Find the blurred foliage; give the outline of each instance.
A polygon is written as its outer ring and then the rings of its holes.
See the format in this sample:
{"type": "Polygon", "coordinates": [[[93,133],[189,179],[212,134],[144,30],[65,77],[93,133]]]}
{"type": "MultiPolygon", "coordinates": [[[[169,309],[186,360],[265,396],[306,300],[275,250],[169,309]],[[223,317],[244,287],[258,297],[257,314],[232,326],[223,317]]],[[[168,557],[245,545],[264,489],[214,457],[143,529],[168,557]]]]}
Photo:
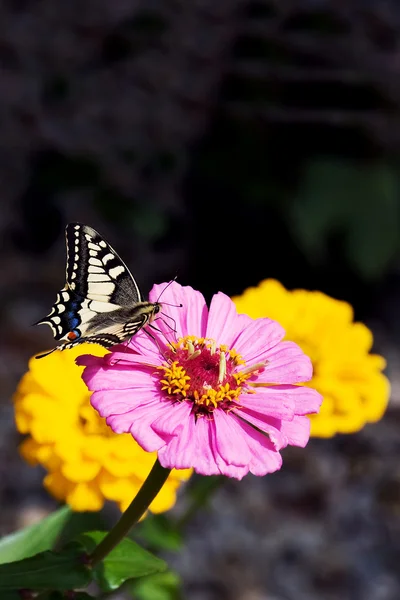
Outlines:
{"type": "MultiPolygon", "coordinates": [[[[129,193],[109,177],[105,165],[93,155],[65,154],[56,148],[42,149],[32,156],[30,183],[22,198],[22,222],[17,240],[25,250],[44,253],[60,235],[64,225],[62,193],[82,189],[101,219],[143,241],[145,247],[161,255],[166,250],[181,248],[179,277],[210,295],[216,288],[234,294],[266,277],[276,277],[290,287],[303,286],[321,288],[333,295],[353,302],[389,273],[399,252],[398,127],[398,101],[390,70],[397,37],[389,18],[365,6],[355,19],[352,9],[328,3],[277,2],[272,0],[252,0],[239,6],[240,19],[217,71],[219,84],[216,96],[210,95],[205,103],[176,85],[152,90],[157,101],[165,96],[165,107],[173,107],[171,118],[187,123],[188,137],[179,141],[150,135],[145,151],[134,131],[130,142],[116,147],[115,164],[134,171],[138,189],[129,193]],[[246,259],[239,275],[234,259],[221,268],[217,249],[222,238],[246,259]],[[206,129],[200,134],[195,124],[198,109],[205,114],[206,129]],[[186,211],[166,208],[165,197],[186,205],[186,211]],[[180,178],[182,164],[187,165],[182,189],[180,178]],[[174,194],[181,187],[184,197],[174,194]],[[199,135],[197,145],[189,145],[199,135]]],[[[131,12],[110,28],[103,40],[92,69],[117,69],[148,50],[165,51],[173,25],[161,9],[151,9],[131,12]]],[[[62,102],[75,82],[62,71],[43,83],[43,97],[51,103],[62,102]]],[[[207,58],[195,42],[185,57],[201,77],[213,63],[212,47],[207,58]]],[[[148,92],[156,75],[157,59],[136,83],[148,92]]],[[[184,67],[171,63],[171,82],[184,77],[184,67]]],[[[201,35],[207,35],[207,25],[198,14],[201,35]]],[[[126,83],[121,70],[121,88],[126,83]]]]}
{"type": "Polygon", "coordinates": [[[130,590],[134,599],[137,600],[180,600],[182,597],[180,589],[181,581],[178,575],[171,571],[155,575],[148,577],[144,577],[134,582],[130,586],[130,590]]]}
{"type": "Polygon", "coordinates": [[[145,519],[138,524],[133,531],[132,537],[140,543],[144,543],[148,549],[154,552],[163,551],[179,551],[183,543],[181,533],[174,519],[167,514],[157,514],[148,513],[145,519]]]}
{"type": "Polygon", "coordinates": [[[48,550],[18,561],[0,565],[0,591],[24,589],[41,590],[65,590],[85,588],[92,581],[92,573],[82,560],[82,547],[78,544],[70,544],[59,553],[53,552],[48,550]]]}
{"type": "MultiPolygon", "coordinates": [[[[38,153],[32,162],[31,176],[26,190],[21,199],[22,221],[20,226],[24,231],[16,234],[16,241],[23,249],[38,252],[45,251],[58,237],[65,225],[65,220],[62,215],[62,205],[59,201],[59,195],[66,192],[84,190],[88,192],[94,206],[100,217],[120,228],[131,232],[149,242],[155,242],[165,234],[169,221],[169,216],[165,210],[153,205],[150,201],[145,203],[131,196],[125,195],[114,186],[110,185],[101,171],[100,166],[92,156],[69,156],[50,150],[38,153]]],[[[144,162],[142,170],[147,180],[167,173],[176,166],[172,153],[160,151],[144,162]]],[[[127,162],[135,162],[135,151],[127,149],[122,159],[127,162]]]]}
{"type": "Polygon", "coordinates": [[[197,235],[193,242],[195,266],[192,271],[199,274],[199,287],[223,289],[229,293],[236,293],[266,277],[276,277],[290,287],[303,286],[322,288],[333,295],[354,302],[354,296],[370,296],[364,292],[387,276],[399,254],[399,224],[400,202],[398,176],[398,106],[396,93],[390,83],[390,51],[394,49],[391,23],[371,6],[356,18],[351,8],[295,2],[280,8],[277,2],[258,0],[244,4],[242,25],[233,43],[229,66],[223,79],[214,118],[207,133],[197,146],[186,182],[186,195],[191,199],[197,235]],[[215,269],[214,280],[212,265],[217,263],[215,253],[200,243],[211,222],[216,232],[229,232],[228,241],[239,257],[245,257],[239,273],[234,262],[226,261],[223,269],[215,269]],[[382,74],[377,77],[377,64],[382,64],[382,74]]]}
{"type": "MultiPolygon", "coordinates": [[[[221,476],[204,477],[193,474],[185,487],[186,510],[178,519],[169,513],[156,515],[149,513],[144,520],[137,525],[131,534],[137,541],[156,554],[181,551],[183,546],[185,528],[199,511],[207,509],[215,491],[224,483],[225,478],[221,476]]],[[[140,579],[129,586],[134,598],[138,600],[178,600],[182,599],[181,590],[181,581],[178,575],[172,571],[168,571],[140,579]]]]}
{"type": "MultiPolygon", "coordinates": [[[[93,577],[103,591],[107,592],[115,590],[129,580],[166,571],[167,565],[163,560],[155,556],[128,538],[125,538],[104,557],[100,563],[93,567],[92,572],[93,577]]],[[[108,534],[107,532],[94,531],[90,532],[86,532],[78,537],[79,541],[85,549],[88,554],[92,553],[96,547],[108,534]]]]}
{"type": "Polygon", "coordinates": [[[400,233],[400,195],[398,174],[395,169],[384,163],[357,163],[353,161],[345,161],[316,159],[307,164],[301,179],[298,194],[294,197],[288,217],[291,221],[294,233],[311,263],[318,262],[323,263],[329,237],[336,233],[342,233],[348,260],[363,277],[370,279],[382,277],[399,249],[400,233]]]}
{"type": "Polygon", "coordinates": [[[51,514],[37,523],[3,537],[0,540],[0,564],[7,563],[17,560],[21,560],[43,551],[52,549],[64,529],[70,521],[72,513],[68,506],[64,506],[51,514]]]}

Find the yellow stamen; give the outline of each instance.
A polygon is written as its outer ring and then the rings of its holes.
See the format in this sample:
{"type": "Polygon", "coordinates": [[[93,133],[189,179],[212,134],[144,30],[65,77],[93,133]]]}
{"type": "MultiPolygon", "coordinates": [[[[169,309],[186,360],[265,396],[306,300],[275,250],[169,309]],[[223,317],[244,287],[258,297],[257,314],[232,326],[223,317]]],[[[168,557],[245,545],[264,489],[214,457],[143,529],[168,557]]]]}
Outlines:
{"type": "MultiPolygon", "coordinates": [[[[208,407],[210,411],[218,407],[222,402],[225,411],[230,402],[237,403],[241,393],[256,393],[247,387],[243,388],[243,385],[253,372],[265,366],[262,362],[237,373],[232,373],[232,368],[245,363],[241,356],[234,349],[230,350],[226,345],[217,346],[216,341],[208,338],[197,338],[193,336],[188,336],[170,344],[177,360],[170,360],[156,369],[162,371],[161,389],[178,401],[189,400],[200,406],[208,407]],[[204,382],[199,383],[199,374],[196,367],[193,373],[194,380],[190,378],[191,369],[188,363],[207,351],[212,355],[219,354],[219,362],[213,368],[218,369],[218,375],[217,384],[209,385],[206,370],[204,376],[204,382]]],[[[215,378],[210,380],[215,382],[215,378]]]]}
{"type": "Polygon", "coordinates": [[[163,384],[161,389],[167,391],[169,395],[174,394],[182,394],[185,398],[190,387],[189,381],[191,377],[187,375],[185,370],[176,360],[167,366],[162,366],[157,368],[164,370],[164,379],[160,380],[160,383],[163,384]]]}
{"type": "Polygon", "coordinates": [[[246,364],[244,360],[243,360],[241,356],[235,349],[232,349],[228,351],[229,355],[230,358],[234,361],[235,365],[244,365],[246,364]]]}

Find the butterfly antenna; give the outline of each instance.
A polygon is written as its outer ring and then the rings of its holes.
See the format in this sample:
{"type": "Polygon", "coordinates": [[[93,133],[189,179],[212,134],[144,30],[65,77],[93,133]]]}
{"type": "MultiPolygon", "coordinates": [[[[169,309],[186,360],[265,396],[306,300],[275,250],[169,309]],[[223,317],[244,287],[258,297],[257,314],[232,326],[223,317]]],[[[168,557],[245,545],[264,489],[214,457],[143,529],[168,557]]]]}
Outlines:
{"type": "Polygon", "coordinates": [[[167,306],[178,308],[182,308],[183,306],[183,304],[181,303],[178,305],[168,303],[164,302],[163,302],[160,304],[167,306]]]}
{"type": "MultiPolygon", "coordinates": [[[[167,289],[173,282],[177,280],[177,276],[176,276],[171,280],[170,280],[163,290],[161,292],[157,300],[158,303],[161,297],[167,289]]],[[[164,304],[168,304],[166,305],[176,307],[180,307],[184,306],[182,304],[178,306],[176,305],[164,303],[164,304]]]]}

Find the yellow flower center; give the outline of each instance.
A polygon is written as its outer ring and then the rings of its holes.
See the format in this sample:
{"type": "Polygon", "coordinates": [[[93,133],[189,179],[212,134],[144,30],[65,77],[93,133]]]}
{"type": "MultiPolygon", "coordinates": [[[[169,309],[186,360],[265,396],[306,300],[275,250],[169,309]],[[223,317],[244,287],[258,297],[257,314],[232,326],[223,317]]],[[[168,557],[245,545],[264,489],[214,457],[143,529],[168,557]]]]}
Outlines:
{"type": "Polygon", "coordinates": [[[255,371],[263,368],[264,363],[238,372],[238,367],[246,364],[240,354],[233,349],[229,349],[224,345],[217,347],[215,340],[187,335],[171,345],[167,362],[157,368],[161,372],[160,381],[161,389],[171,399],[178,401],[189,401],[193,403],[193,410],[197,416],[212,413],[217,407],[227,411],[240,407],[239,398],[242,393],[251,393],[252,391],[248,386],[247,381],[255,371]]]}

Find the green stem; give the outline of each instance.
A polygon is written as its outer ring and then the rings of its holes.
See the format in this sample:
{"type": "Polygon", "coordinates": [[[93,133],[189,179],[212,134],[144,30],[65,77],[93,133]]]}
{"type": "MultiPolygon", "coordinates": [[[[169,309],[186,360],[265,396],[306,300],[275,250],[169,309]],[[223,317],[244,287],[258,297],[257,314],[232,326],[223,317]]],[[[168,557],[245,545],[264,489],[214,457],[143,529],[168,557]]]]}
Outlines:
{"type": "Polygon", "coordinates": [[[161,489],[172,470],[162,467],[157,458],[153,466],[151,471],[137,494],[127,509],[113,528],[93,551],[89,558],[92,566],[96,565],[101,561],[119,544],[129,531],[139,520],[161,489]]]}

